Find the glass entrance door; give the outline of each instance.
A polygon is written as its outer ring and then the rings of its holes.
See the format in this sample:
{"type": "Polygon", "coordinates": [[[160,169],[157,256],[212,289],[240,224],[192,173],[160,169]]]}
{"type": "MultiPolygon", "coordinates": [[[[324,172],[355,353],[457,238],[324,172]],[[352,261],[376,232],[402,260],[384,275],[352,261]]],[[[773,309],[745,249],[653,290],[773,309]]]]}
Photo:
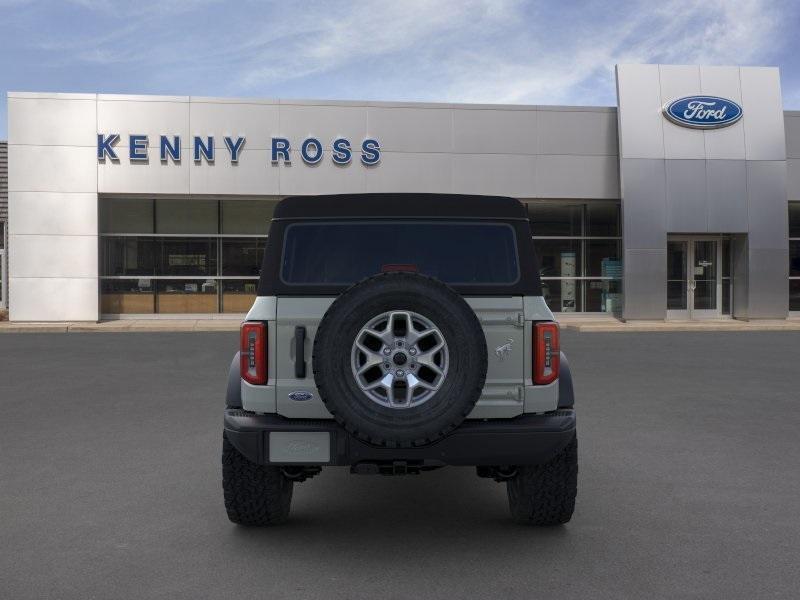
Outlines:
{"type": "Polygon", "coordinates": [[[699,319],[718,318],[722,315],[721,306],[722,281],[720,276],[721,246],[719,239],[685,238],[671,238],[667,243],[667,319],[699,319]]]}
{"type": "Polygon", "coordinates": [[[712,318],[720,316],[719,292],[718,261],[719,243],[715,240],[694,240],[692,244],[692,257],[690,279],[692,306],[690,315],[692,319],[712,318]]]}
{"type": "Polygon", "coordinates": [[[667,241],[667,317],[673,319],[688,319],[689,315],[688,294],[689,296],[688,262],[689,242],[684,240],[667,241]]]}

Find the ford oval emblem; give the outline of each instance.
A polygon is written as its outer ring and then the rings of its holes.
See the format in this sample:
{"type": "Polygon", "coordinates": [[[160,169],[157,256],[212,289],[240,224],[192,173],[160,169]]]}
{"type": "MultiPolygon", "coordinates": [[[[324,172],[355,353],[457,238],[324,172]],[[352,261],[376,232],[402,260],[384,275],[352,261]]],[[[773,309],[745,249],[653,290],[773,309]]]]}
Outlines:
{"type": "Polygon", "coordinates": [[[729,126],[738,121],[742,116],[742,109],[737,103],[725,98],[710,96],[690,96],[674,100],[665,105],[663,109],[664,114],[671,122],[685,127],[703,129],[711,129],[729,126]]]}
{"type": "Polygon", "coordinates": [[[313,393],[306,391],[294,391],[288,394],[288,399],[295,401],[307,401],[313,399],[313,393]]]}

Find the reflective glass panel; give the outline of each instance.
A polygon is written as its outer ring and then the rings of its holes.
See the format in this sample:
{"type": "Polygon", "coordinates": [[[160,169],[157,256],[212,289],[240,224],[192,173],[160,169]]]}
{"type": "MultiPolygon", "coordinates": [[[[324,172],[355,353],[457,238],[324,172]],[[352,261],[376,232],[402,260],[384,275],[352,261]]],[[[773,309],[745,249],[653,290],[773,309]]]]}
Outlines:
{"type": "Polygon", "coordinates": [[[616,203],[611,204],[604,202],[590,202],[586,204],[587,212],[587,229],[585,235],[590,236],[609,237],[620,236],[620,221],[619,217],[620,209],[620,205],[616,203]]]}
{"type": "Polygon", "coordinates": [[[221,247],[222,269],[220,273],[224,276],[258,276],[259,274],[266,242],[266,238],[241,238],[237,239],[221,238],[221,247]]]}
{"type": "Polygon", "coordinates": [[[157,312],[174,314],[185,313],[217,313],[217,282],[212,279],[201,279],[191,280],[182,279],[178,280],[157,280],[157,312]]]}
{"type": "Polygon", "coordinates": [[[667,245],[667,308],[670,310],[685,310],[688,308],[687,299],[687,242],[683,241],[670,241],[667,245]]]}
{"type": "Polygon", "coordinates": [[[694,281],[694,310],[712,310],[717,308],[717,241],[694,241],[694,261],[692,274],[694,281]]]}
{"type": "Polygon", "coordinates": [[[545,277],[572,277],[581,275],[581,240],[574,240],[534,239],[534,244],[540,263],[540,276],[545,277]]]}
{"type": "Polygon", "coordinates": [[[533,236],[582,236],[582,225],[583,205],[570,205],[529,202],[527,205],[533,236]]]}
{"type": "Polygon", "coordinates": [[[583,282],[579,280],[542,280],[542,291],[545,301],[552,312],[579,312],[584,311],[581,300],[581,287],[583,282]]]}

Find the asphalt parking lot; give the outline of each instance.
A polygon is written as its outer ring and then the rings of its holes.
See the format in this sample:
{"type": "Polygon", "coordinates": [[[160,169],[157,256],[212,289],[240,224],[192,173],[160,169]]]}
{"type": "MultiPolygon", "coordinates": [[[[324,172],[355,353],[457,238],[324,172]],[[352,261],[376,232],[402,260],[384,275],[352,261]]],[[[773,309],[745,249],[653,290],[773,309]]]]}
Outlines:
{"type": "Polygon", "coordinates": [[[578,503],[573,521],[561,529],[519,527],[509,520],[504,486],[476,478],[472,469],[453,468],[407,477],[355,476],[335,467],[296,487],[291,521],[273,529],[243,529],[229,523],[224,514],[220,482],[221,408],[227,368],[238,339],[235,333],[133,333],[7,334],[0,336],[0,598],[211,598],[252,597],[306,599],[363,598],[796,598],[800,584],[800,334],[791,332],[606,334],[565,332],[562,344],[573,367],[579,411],[580,468],[578,503]]]}

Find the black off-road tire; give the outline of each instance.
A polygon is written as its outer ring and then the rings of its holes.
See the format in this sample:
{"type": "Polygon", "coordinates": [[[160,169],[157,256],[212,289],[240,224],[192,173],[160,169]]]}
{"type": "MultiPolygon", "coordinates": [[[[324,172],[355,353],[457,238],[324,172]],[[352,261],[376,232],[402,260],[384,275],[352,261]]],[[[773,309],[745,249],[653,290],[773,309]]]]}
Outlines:
{"type": "Polygon", "coordinates": [[[422,446],[439,440],[460,425],[473,408],[483,390],[487,368],[487,346],[482,327],[474,311],[456,291],[437,279],[411,272],[388,272],[367,278],[352,286],[336,299],[324,316],[316,333],[313,350],[313,367],[316,386],[327,409],[341,425],[353,435],[371,444],[393,448],[406,448],[422,446]],[[439,328],[449,348],[449,371],[446,379],[435,395],[421,405],[400,410],[380,405],[369,398],[358,386],[352,372],[351,359],[352,345],[362,327],[371,319],[391,310],[409,310],[424,316],[439,328]]]}
{"type": "Polygon", "coordinates": [[[222,465],[223,469],[223,486],[225,506],[229,520],[236,524],[255,526],[274,525],[284,522],[289,516],[293,487],[293,482],[282,474],[279,468],[252,463],[234,447],[223,433],[222,465]]]}
{"type": "Polygon", "coordinates": [[[517,476],[507,482],[507,489],[511,514],[515,521],[525,524],[543,526],[561,525],[568,522],[573,514],[577,492],[577,436],[551,460],[541,465],[518,467],[517,476]]]}

